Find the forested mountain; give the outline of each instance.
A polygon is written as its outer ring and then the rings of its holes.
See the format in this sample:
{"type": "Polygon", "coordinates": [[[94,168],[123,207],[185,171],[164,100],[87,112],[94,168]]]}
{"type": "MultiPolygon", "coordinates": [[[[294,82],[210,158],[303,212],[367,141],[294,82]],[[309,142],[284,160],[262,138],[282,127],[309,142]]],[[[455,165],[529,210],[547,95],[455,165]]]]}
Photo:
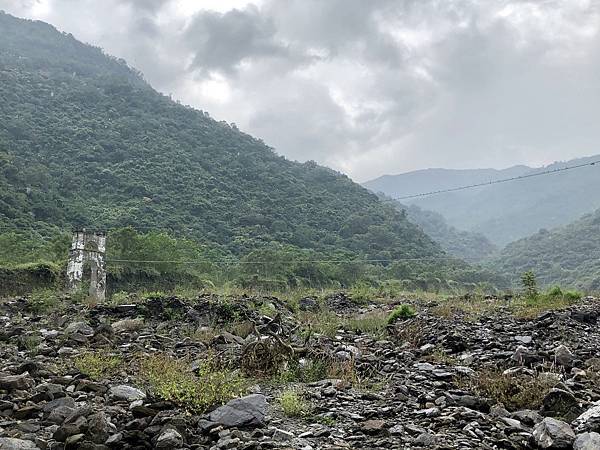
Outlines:
{"type": "Polygon", "coordinates": [[[492,256],[498,250],[485,236],[479,233],[458,230],[454,227],[449,225],[441,214],[435,212],[422,209],[415,205],[404,206],[400,204],[400,207],[406,210],[407,216],[410,221],[420,226],[426,234],[439,244],[448,253],[469,262],[478,263],[492,256]]]}
{"type": "MultiPolygon", "coordinates": [[[[600,165],[593,166],[510,182],[403,201],[442,214],[450,225],[462,230],[472,231],[483,234],[500,247],[513,241],[530,235],[542,228],[551,228],[569,223],[575,219],[600,207],[600,195],[592,195],[600,191],[600,165]]],[[[488,169],[478,170],[456,170],[432,169],[379,178],[365,184],[370,190],[397,197],[479,183],[556,169],[600,160],[600,155],[557,163],[541,168],[531,168],[519,166],[500,171],[488,169]]]]}
{"type": "MultiPolygon", "coordinates": [[[[60,229],[78,226],[106,229],[129,226],[139,230],[169,229],[172,236],[189,238],[218,257],[242,257],[258,250],[279,252],[280,257],[304,248],[303,257],[320,256],[388,260],[421,259],[396,265],[397,277],[478,278],[464,264],[448,259],[440,247],[394,208],[345,176],[311,162],[302,164],[284,159],[261,141],[239,131],[236,126],[213,120],[207,113],[179,104],[153,90],[138,73],[121,61],[104,54],[101,50],[78,42],[72,35],[59,32],[50,25],[0,14],[0,213],[0,232],[29,230],[28,239],[45,239],[60,229]]],[[[22,235],[4,236],[4,245],[22,235]]]]}
{"type": "Polygon", "coordinates": [[[510,244],[495,258],[490,262],[490,266],[502,271],[516,281],[521,273],[530,270],[534,271],[540,283],[546,286],[557,284],[571,288],[577,288],[597,292],[600,288],[600,209],[568,225],[548,231],[544,229],[533,235],[510,244]]]}

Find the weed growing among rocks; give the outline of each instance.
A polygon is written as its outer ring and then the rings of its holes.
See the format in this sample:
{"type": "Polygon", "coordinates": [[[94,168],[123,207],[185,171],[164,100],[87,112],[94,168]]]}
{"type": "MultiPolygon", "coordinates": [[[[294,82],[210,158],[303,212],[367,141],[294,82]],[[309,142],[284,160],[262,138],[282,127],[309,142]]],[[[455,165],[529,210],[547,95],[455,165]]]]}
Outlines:
{"type": "Polygon", "coordinates": [[[469,389],[482,397],[493,399],[497,403],[501,403],[510,411],[522,409],[536,409],[540,407],[545,396],[557,383],[557,378],[543,373],[533,375],[523,374],[506,374],[496,369],[485,369],[469,378],[459,380],[458,384],[469,389]]]}
{"type": "Polygon", "coordinates": [[[407,319],[413,317],[416,313],[413,307],[407,304],[403,304],[393,310],[388,317],[387,323],[391,325],[400,319],[407,319]]]}
{"type": "Polygon", "coordinates": [[[215,358],[211,357],[202,361],[194,373],[187,361],[174,358],[165,354],[154,354],[140,359],[140,378],[149,388],[152,393],[192,412],[201,413],[214,406],[223,404],[233,398],[243,395],[247,386],[247,381],[236,372],[219,366],[215,358]]]}
{"type": "Polygon", "coordinates": [[[280,394],[277,400],[284,414],[289,417],[304,417],[309,415],[313,408],[311,403],[305,399],[301,392],[296,389],[287,389],[280,394]]]}
{"type": "Polygon", "coordinates": [[[96,352],[87,352],[75,358],[75,367],[83,374],[94,380],[100,380],[118,372],[123,363],[121,357],[103,352],[98,351],[96,352]]]}

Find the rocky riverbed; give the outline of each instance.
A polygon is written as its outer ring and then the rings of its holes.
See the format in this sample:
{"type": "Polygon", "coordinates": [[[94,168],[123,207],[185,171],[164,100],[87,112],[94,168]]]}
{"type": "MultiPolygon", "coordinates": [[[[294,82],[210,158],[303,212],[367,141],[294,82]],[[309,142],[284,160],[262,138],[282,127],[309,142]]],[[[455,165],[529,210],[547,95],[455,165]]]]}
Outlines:
{"type": "Polygon", "coordinates": [[[90,306],[71,305],[43,312],[27,298],[5,299],[0,304],[0,449],[253,449],[568,449],[585,450],[600,449],[600,335],[598,328],[600,301],[589,297],[567,307],[518,318],[505,300],[472,300],[469,311],[446,301],[397,300],[384,303],[358,304],[340,294],[321,300],[306,298],[292,306],[275,298],[231,297],[225,301],[209,295],[190,300],[157,297],[130,304],[90,306]],[[202,372],[208,360],[225,369],[215,374],[235,377],[236,393],[218,391],[223,404],[207,405],[180,393],[199,391],[193,386],[160,383],[174,367],[204,388],[217,380],[214,373],[202,372]],[[400,304],[412,305],[388,323],[388,317],[400,304]],[[293,412],[282,401],[284,392],[291,393],[293,412]],[[478,308],[474,301],[485,302],[486,308],[478,308]]]}

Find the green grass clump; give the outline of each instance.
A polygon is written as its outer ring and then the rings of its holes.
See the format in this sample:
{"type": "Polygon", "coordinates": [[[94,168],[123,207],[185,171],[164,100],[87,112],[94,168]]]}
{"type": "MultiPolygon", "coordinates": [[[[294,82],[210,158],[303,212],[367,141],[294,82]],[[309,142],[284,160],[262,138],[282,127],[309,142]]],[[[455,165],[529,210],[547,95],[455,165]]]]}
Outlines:
{"type": "Polygon", "coordinates": [[[558,286],[554,286],[545,293],[538,293],[534,296],[528,296],[520,299],[514,304],[515,311],[515,315],[520,318],[533,318],[546,311],[565,308],[572,305],[583,297],[582,293],[575,291],[564,291],[558,286]]]}
{"type": "Polygon", "coordinates": [[[380,337],[384,334],[387,324],[387,314],[382,310],[376,310],[363,314],[362,314],[345,319],[343,323],[343,328],[356,333],[369,334],[375,337],[380,337]]]}
{"type": "Polygon", "coordinates": [[[302,394],[294,389],[289,389],[282,392],[277,399],[281,407],[284,414],[288,417],[304,417],[310,414],[313,408],[310,402],[303,398],[302,394]]]}
{"type": "Polygon", "coordinates": [[[61,304],[61,299],[57,291],[53,289],[35,289],[31,294],[29,298],[29,304],[32,311],[38,314],[49,312],[58,308],[61,304]]]}
{"type": "Polygon", "coordinates": [[[228,369],[219,367],[215,359],[211,357],[206,358],[196,372],[192,372],[189,364],[184,360],[176,359],[164,354],[156,354],[140,359],[140,377],[148,386],[154,394],[194,413],[202,413],[214,406],[223,404],[233,398],[243,395],[246,389],[247,381],[236,372],[228,369]]]}
{"type": "Polygon", "coordinates": [[[318,313],[306,313],[299,315],[306,328],[310,328],[311,332],[324,335],[330,337],[334,337],[340,329],[360,334],[369,334],[375,337],[380,337],[384,334],[387,323],[387,314],[382,310],[376,310],[348,317],[341,317],[330,311],[325,311],[318,313]]]}
{"type": "Polygon", "coordinates": [[[411,306],[406,304],[403,304],[393,310],[388,317],[387,322],[390,325],[394,323],[399,319],[407,319],[413,317],[415,314],[415,310],[411,306]]]}
{"type": "Polygon", "coordinates": [[[101,352],[87,352],[75,358],[75,367],[83,374],[94,380],[100,380],[116,373],[121,367],[123,362],[121,357],[101,352]]]}

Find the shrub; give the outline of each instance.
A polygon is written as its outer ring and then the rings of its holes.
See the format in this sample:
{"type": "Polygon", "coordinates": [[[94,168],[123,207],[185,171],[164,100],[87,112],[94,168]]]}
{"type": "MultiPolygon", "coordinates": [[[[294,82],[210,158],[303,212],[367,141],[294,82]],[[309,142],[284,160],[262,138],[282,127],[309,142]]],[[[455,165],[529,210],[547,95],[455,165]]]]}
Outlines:
{"type": "Polygon", "coordinates": [[[125,291],[120,291],[112,294],[110,298],[110,303],[114,305],[122,305],[127,304],[132,302],[132,299],[129,293],[125,291]]]}
{"type": "Polygon", "coordinates": [[[122,364],[122,360],[119,356],[98,352],[88,352],[76,357],[75,360],[75,367],[83,374],[94,380],[99,380],[107,377],[117,372],[120,368],[122,364]]]}
{"type": "Polygon", "coordinates": [[[302,394],[293,389],[289,389],[282,392],[278,398],[278,401],[285,415],[289,417],[300,417],[307,416],[313,409],[311,404],[303,398],[302,394]]]}
{"type": "Polygon", "coordinates": [[[525,296],[530,298],[534,298],[538,296],[537,280],[534,271],[528,271],[523,273],[521,277],[521,281],[525,296]]]}
{"type": "Polygon", "coordinates": [[[584,295],[580,292],[576,291],[568,291],[564,293],[564,298],[569,301],[575,301],[580,300],[583,296],[584,295]]]}
{"type": "Polygon", "coordinates": [[[401,324],[403,325],[394,327],[392,332],[394,337],[403,343],[407,343],[413,347],[417,347],[420,345],[423,338],[423,331],[424,323],[418,319],[414,319],[401,324]]]}
{"type": "Polygon", "coordinates": [[[506,374],[496,369],[487,369],[466,380],[461,380],[458,384],[469,389],[482,397],[490,398],[499,403],[503,403],[508,410],[531,409],[537,409],[541,406],[543,399],[552,387],[558,383],[552,377],[541,374],[537,374],[533,376],[524,374],[506,374]]]}
{"type": "Polygon", "coordinates": [[[409,305],[403,304],[393,310],[388,317],[387,323],[392,324],[399,319],[405,319],[413,317],[415,314],[415,310],[409,305]]]}
{"type": "Polygon", "coordinates": [[[30,307],[32,311],[38,314],[45,313],[57,308],[61,304],[61,300],[59,294],[55,290],[51,289],[35,289],[31,294],[29,300],[30,307]]]}
{"type": "Polygon", "coordinates": [[[359,304],[363,304],[373,300],[374,296],[375,296],[374,291],[366,282],[358,282],[352,286],[349,293],[351,300],[355,303],[359,304]]]}
{"type": "Polygon", "coordinates": [[[176,359],[164,354],[156,354],[140,359],[140,377],[154,394],[181,407],[185,408],[192,412],[202,413],[214,406],[223,404],[233,398],[243,395],[246,389],[246,380],[236,372],[219,366],[215,358],[210,356],[205,359],[195,373],[191,369],[190,365],[184,360],[176,359]]]}
{"type": "Polygon", "coordinates": [[[560,286],[554,286],[548,291],[547,295],[550,297],[554,298],[559,297],[563,297],[564,294],[560,286]]]}
{"type": "Polygon", "coordinates": [[[24,349],[28,351],[33,352],[37,346],[41,344],[42,340],[39,335],[22,335],[18,340],[19,345],[19,349],[24,349]]]}

